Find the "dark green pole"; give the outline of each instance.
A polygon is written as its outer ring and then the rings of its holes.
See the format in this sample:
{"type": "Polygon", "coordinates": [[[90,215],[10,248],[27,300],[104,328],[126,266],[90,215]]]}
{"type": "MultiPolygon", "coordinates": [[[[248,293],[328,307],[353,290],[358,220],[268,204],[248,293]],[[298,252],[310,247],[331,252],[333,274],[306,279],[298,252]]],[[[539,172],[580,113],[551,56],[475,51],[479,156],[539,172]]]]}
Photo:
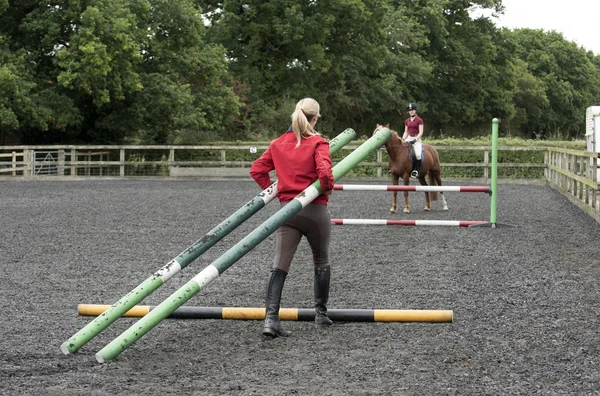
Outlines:
{"type": "MultiPolygon", "coordinates": [[[[96,354],[97,361],[101,363],[113,359],[196,294],[207,284],[216,278],[270,235],[286,221],[297,213],[321,194],[320,182],[317,180],[310,186],[221,256],[160,304],[153,310],[116,338],[96,354]]],[[[387,128],[383,128],[360,146],[333,168],[334,179],[337,181],[351,169],[358,164],[371,152],[377,149],[391,137],[391,131],[387,128]]]]}
{"type": "MultiPolygon", "coordinates": [[[[210,231],[202,238],[193,244],[118,301],[109,309],[91,322],[62,344],[60,348],[64,354],[74,353],[134,306],[161,286],[178,272],[197,258],[275,198],[277,193],[277,182],[275,182],[221,223],[210,231]]],[[[347,129],[330,142],[330,153],[334,154],[351,141],[357,135],[353,129],[347,129]]]]}

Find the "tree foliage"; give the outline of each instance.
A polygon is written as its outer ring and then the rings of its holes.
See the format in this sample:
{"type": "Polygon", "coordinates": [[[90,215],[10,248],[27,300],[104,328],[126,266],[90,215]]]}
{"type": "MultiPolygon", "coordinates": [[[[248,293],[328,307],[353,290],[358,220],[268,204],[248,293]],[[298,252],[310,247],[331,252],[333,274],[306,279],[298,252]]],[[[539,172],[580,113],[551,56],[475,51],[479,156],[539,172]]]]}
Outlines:
{"type": "Polygon", "coordinates": [[[270,139],[286,129],[296,102],[307,95],[322,103],[319,130],[332,135],[348,127],[368,136],[376,123],[388,123],[401,130],[407,101],[417,101],[428,136],[469,136],[489,133],[490,118],[499,117],[503,134],[531,137],[578,137],[583,133],[585,107],[600,104],[600,57],[566,40],[559,32],[524,29],[512,30],[496,28],[492,17],[474,17],[474,11],[484,9],[496,14],[503,12],[502,0],[180,0],[76,0],[70,1],[0,0],[0,145],[8,141],[37,144],[52,143],[158,143],[193,144],[208,140],[270,139]]]}
{"type": "MultiPolygon", "coordinates": [[[[580,135],[583,131],[584,125],[585,109],[600,100],[600,75],[598,67],[594,64],[584,49],[565,39],[559,32],[545,32],[541,30],[519,29],[512,34],[516,42],[517,54],[521,60],[525,62],[530,73],[536,78],[540,91],[538,97],[545,97],[545,101],[538,102],[542,106],[536,117],[528,118],[527,128],[533,132],[544,136],[563,135],[574,137],[580,135]]],[[[532,97],[532,105],[536,106],[536,97],[532,97]]]]}
{"type": "Polygon", "coordinates": [[[25,143],[71,141],[106,143],[136,142],[141,143],[170,143],[178,141],[197,141],[208,135],[216,135],[226,127],[237,111],[240,103],[233,91],[228,73],[224,50],[218,46],[206,43],[202,13],[192,1],[140,0],[80,0],[66,3],[28,1],[10,4],[0,20],[5,22],[3,33],[10,44],[8,51],[12,54],[21,54],[28,73],[32,100],[50,100],[52,118],[65,119],[61,122],[29,123],[27,128],[12,128],[25,143]]]}

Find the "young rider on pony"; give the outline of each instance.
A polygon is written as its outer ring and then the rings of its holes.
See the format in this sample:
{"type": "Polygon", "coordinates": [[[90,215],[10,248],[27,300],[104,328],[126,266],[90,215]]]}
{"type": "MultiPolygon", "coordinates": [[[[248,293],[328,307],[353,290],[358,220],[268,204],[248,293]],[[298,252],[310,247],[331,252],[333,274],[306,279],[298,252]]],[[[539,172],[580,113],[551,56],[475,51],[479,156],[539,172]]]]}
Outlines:
{"type": "Polygon", "coordinates": [[[421,138],[423,134],[424,127],[423,120],[417,116],[417,105],[411,101],[406,107],[410,117],[405,120],[405,130],[402,139],[408,144],[412,144],[415,157],[415,168],[411,173],[411,178],[418,178],[421,165],[421,150],[422,152],[421,138]]]}

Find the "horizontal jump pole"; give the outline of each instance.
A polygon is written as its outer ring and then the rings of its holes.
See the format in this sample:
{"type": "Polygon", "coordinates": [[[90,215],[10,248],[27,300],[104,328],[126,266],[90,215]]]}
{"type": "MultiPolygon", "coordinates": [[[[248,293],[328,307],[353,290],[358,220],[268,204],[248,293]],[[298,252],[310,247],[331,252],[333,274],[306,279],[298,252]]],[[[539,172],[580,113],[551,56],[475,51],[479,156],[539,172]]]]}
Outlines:
{"type": "MultiPolygon", "coordinates": [[[[355,322],[415,322],[448,323],[453,323],[453,310],[405,310],[383,309],[327,309],[328,317],[334,321],[355,322]]],[[[166,318],[177,319],[211,319],[234,320],[263,320],[265,316],[265,308],[227,307],[211,307],[181,306],[174,311],[166,318]]],[[[289,321],[314,321],[315,310],[311,308],[281,308],[279,314],[279,319],[289,321]]],[[[78,304],[78,314],[84,316],[98,316],[111,307],[110,305],[92,304],[78,304]]],[[[155,308],[155,306],[135,306],[122,316],[128,317],[143,317],[155,308]]]]}
{"type": "Polygon", "coordinates": [[[390,225],[413,226],[444,226],[467,227],[478,225],[488,224],[488,222],[482,221],[462,221],[440,220],[397,220],[375,219],[332,219],[331,223],[335,225],[390,225]]]}
{"type": "Polygon", "coordinates": [[[399,191],[444,192],[463,192],[486,193],[491,194],[493,190],[488,186],[425,186],[407,185],[409,186],[401,185],[334,185],[334,190],[353,191],[399,191]]]}

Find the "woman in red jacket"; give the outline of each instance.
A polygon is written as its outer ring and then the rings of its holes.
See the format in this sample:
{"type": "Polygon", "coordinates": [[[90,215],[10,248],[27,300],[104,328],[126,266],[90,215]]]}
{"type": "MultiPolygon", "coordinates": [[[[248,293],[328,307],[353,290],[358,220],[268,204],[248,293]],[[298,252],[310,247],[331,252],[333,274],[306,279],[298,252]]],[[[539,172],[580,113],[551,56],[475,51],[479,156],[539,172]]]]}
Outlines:
{"type": "Polygon", "coordinates": [[[313,254],[314,274],[315,322],[320,325],[331,325],[332,321],[328,318],[326,305],[329,297],[330,273],[329,252],[331,225],[327,204],[334,187],[334,179],[328,141],[319,135],[314,128],[320,116],[320,106],[314,99],[306,98],[298,102],[292,117],[292,126],[280,137],[272,141],[263,155],[254,162],[250,170],[250,174],[263,190],[273,184],[268,173],[275,169],[278,180],[278,195],[281,207],[292,200],[315,181],[319,179],[323,193],[293,217],[287,221],[277,230],[274,265],[269,277],[266,294],[266,314],[262,334],[273,337],[288,336],[292,333],[282,329],[279,319],[279,313],[282,290],[295,253],[302,237],[306,237],[313,254]]]}

